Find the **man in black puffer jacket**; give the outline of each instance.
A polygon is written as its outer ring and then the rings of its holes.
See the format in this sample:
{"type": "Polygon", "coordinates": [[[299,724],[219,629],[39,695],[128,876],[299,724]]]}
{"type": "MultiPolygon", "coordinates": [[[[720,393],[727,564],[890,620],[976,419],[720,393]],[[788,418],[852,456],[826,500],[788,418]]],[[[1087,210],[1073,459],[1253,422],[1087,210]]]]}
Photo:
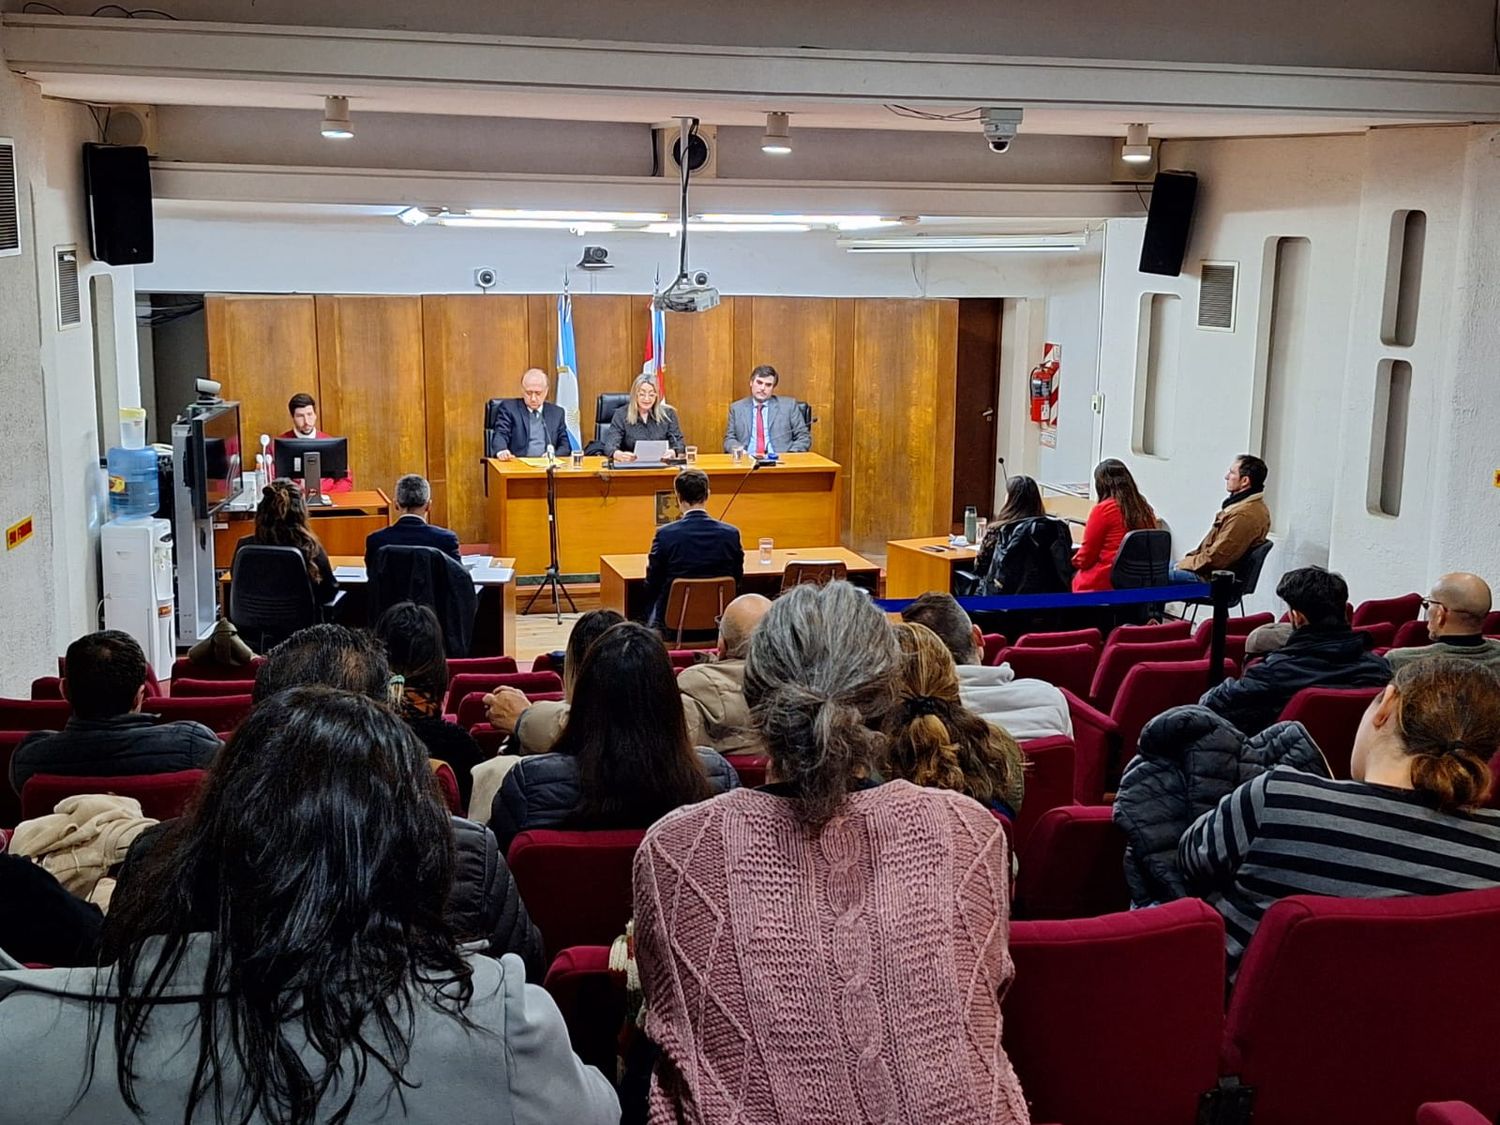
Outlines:
{"type": "Polygon", "coordinates": [[[1223,796],[1242,784],[1281,764],[1324,777],[1330,776],[1324,756],[1299,722],[1277,723],[1249,738],[1227,721],[1202,706],[1182,706],[1167,711],[1150,721],[1141,732],[1139,751],[1124,771],[1113,807],[1113,820],[1126,834],[1125,876],[1135,908],[1187,897],[1189,893],[1177,863],[1179,839],[1200,814],[1215,807],[1223,796]]]}
{"type": "Polygon", "coordinates": [[[1345,688],[1383,686],[1392,678],[1387,660],[1371,652],[1371,637],[1353,631],[1345,619],[1348,589],[1341,576],[1313,566],[1286,572],[1278,585],[1276,594],[1288,604],[1293,631],[1285,645],[1245,671],[1239,679],[1227,680],[1208,691],[1199,702],[1231,722],[1243,733],[1252,736],[1275,722],[1289,701],[1301,689],[1311,687],[1345,688]]]}

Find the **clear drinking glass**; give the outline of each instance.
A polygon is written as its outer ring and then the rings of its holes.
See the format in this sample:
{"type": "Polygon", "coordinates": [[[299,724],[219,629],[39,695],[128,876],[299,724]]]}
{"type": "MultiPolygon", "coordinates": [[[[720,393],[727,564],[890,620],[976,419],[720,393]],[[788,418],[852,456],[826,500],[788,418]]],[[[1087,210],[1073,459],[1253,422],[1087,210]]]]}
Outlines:
{"type": "Polygon", "coordinates": [[[584,455],[582,449],[574,449],[571,454],[572,460],[572,467],[577,470],[582,468],[584,455]]]}
{"type": "Polygon", "coordinates": [[[976,545],[983,542],[986,534],[989,522],[987,518],[979,517],[976,521],[976,545]]]}
{"type": "Polygon", "coordinates": [[[745,455],[745,450],[743,446],[736,446],[731,453],[733,464],[738,465],[743,463],[745,455]]]}
{"type": "Polygon", "coordinates": [[[696,464],[698,450],[696,446],[689,445],[685,447],[685,463],[690,466],[696,464]]]}
{"type": "Polygon", "coordinates": [[[764,537],[759,539],[759,561],[761,565],[770,565],[773,560],[774,540],[769,537],[764,537]]]}

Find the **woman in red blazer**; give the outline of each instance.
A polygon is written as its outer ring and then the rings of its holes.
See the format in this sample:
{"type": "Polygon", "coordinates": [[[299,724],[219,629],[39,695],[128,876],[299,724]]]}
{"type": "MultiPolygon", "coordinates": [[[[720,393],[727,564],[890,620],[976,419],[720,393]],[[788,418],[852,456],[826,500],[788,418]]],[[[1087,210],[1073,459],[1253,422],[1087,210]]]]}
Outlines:
{"type": "Polygon", "coordinates": [[[1130,472],[1123,462],[1110,458],[1101,462],[1094,471],[1094,486],[1097,502],[1088,517],[1082,543],[1073,560],[1078,572],[1073,579],[1073,592],[1106,591],[1112,589],[1111,571],[1121,543],[1128,531],[1156,529],[1157,523],[1153,510],[1140,493],[1130,472]]]}

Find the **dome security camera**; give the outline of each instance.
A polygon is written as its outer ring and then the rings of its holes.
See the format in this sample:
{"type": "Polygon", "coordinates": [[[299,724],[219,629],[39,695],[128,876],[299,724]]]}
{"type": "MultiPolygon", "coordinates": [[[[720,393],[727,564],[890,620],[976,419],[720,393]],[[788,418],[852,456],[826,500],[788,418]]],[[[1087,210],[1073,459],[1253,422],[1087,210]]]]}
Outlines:
{"type": "Polygon", "coordinates": [[[981,114],[981,124],[989,149],[996,154],[1002,154],[1008,151],[1012,142],[1016,136],[1023,117],[1023,110],[1018,107],[985,107],[981,114]]]}
{"type": "Polygon", "coordinates": [[[706,287],[709,283],[709,274],[705,271],[700,270],[693,273],[690,279],[693,285],[699,287],[706,287]]]}
{"type": "Polygon", "coordinates": [[[479,267],[474,270],[474,284],[483,291],[495,286],[497,282],[497,271],[491,267],[479,267]]]}

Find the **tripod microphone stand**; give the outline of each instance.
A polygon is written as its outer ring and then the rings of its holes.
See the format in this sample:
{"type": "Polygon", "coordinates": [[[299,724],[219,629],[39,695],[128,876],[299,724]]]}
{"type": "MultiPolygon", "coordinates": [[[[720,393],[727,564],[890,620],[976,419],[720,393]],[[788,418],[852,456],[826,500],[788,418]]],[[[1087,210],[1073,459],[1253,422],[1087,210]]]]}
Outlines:
{"type": "Polygon", "coordinates": [[[568,602],[570,612],[577,613],[576,605],[560,576],[559,550],[556,505],[556,460],[550,445],[548,449],[547,484],[547,503],[550,549],[550,562],[543,579],[532,595],[523,612],[528,614],[542,593],[550,588],[554,612],[558,624],[561,624],[561,603],[559,595],[568,602]]]}

